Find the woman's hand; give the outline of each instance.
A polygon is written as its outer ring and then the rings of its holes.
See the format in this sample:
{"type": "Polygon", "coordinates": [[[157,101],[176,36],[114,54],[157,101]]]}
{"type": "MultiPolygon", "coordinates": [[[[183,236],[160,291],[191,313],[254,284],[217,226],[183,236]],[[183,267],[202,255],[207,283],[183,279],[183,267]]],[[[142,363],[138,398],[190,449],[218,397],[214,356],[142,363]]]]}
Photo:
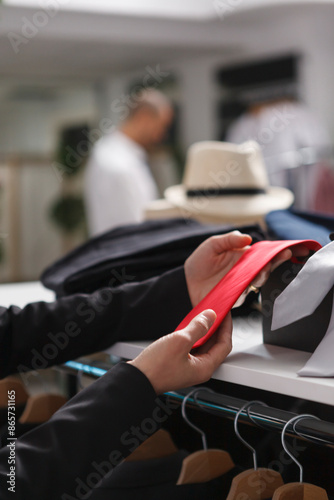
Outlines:
{"type": "Polygon", "coordinates": [[[214,372],[224,360],[231,350],[232,346],[232,322],[230,313],[208,342],[194,353],[190,352],[194,343],[206,334],[216,319],[216,313],[211,310],[207,310],[194,318],[185,329],[177,331],[160,338],[149,346],[134,360],[129,362],[143,372],[150,381],[157,394],[161,394],[165,392],[195,385],[209,380],[214,372]]]}
{"type": "MultiPolygon", "coordinates": [[[[189,296],[193,306],[197,305],[234,265],[248,248],[252,240],[250,235],[240,233],[239,231],[234,231],[223,235],[210,237],[201,244],[190,256],[186,261],[184,267],[189,296]]],[[[290,259],[292,255],[297,256],[308,256],[309,250],[305,247],[301,245],[293,248],[293,253],[289,248],[283,251],[274,258],[259,274],[253,281],[252,285],[258,288],[262,286],[268,278],[271,272],[284,262],[290,259]]],[[[241,305],[247,293],[246,291],[236,305],[241,305]]]]}

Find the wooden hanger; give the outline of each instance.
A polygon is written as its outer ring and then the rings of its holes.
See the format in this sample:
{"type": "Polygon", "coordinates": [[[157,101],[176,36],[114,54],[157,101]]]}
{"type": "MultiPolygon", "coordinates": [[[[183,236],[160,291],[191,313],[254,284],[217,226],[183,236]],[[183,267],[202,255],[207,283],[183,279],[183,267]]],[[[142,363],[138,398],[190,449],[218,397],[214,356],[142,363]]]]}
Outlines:
{"type": "Polygon", "coordinates": [[[290,424],[294,423],[293,429],[296,433],[295,426],[300,420],[308,418],[319,420],[318,418],[313,415],[304,414],[294,417],[286,423],[283,429],[281,439],[284,450],[298,466],[300,470],[300,482],[286,484],[276,490],[273,496],[273,500],[328,500],[328,496],[325,490],[321,487],[303,482],[303,467],[287,448],[285,441],[285,433],[290,424]]]}
{"type": "Polygon", "coordinates": [[[0,381],[0,408],[7,407],[8,403],[8,393],[13,394],[9,391],[15,390],[15,404],[20,405],[24,404],[28,399],[29,396],[22,382],[18,379],[14,377],[7,377],[0,381]]]}
{"type": "Polygon", "coordinates": [[[191,454],[183,460],[181,471],[176,485],[179,485],[193,483],[201,483],[209,481],[226,473],[235,467],[235,465],[229,453],[225,451],[217,449],[209,449],[205,450],[200,450],[191,454]]]}
{"type": "Polygon", "coordinates": [[[203,449],[191,454],[183,460],[182,466],[178,480],[177,485],[193,483],[201,483],[209,481],[226,473],[235,467],[235,465],[229,453],[225,451],[217,449],[208,449],[205,433],[191,422],[189,420],[185,411],[186,402],[190,396],[198,393],[200,390],[209,390],[205,388],[200,388],[192,391],[185,397],[182,403],[182,415],[185,421],[193,428],[202,435],[203,449]]]}
{"type": "Polygon", "coordinates": [[[244,471],[233,478],[230,490],[226,500],[236,500],[240,498],[247,498],[247,500],[264,500],[273,496],[274,492],[284,484],[281,475],[276,471],[266,468],[257,468],[257,458],[255,449],[241,437],[238,428],[238,420],[241,413],[245,410],[249,410],[250,406],[257,404],[267,406],[260,401],[253,401],[245,404],[237,413],[234,422],[234,426],[235,432],[240,441],[242,442],[252,451],[254,464],[254,468],[244,471]]]}
{"type": "Polygon", "coordinates": [[[239,498],[247,498],[247,500],[264,500],[268,498],[272,498],[276,490],[284,485],[281,475],[276,471],[265,468],[259,468],[255,469],[249,469],[239,474],[233,478],[230,490],[226,500],[235,500],[239,498]]]}
{"type": "Polygon", "coordinates": [[[311,484],[298,482],[296,483],[290,483],[282,486],[274,493],[273,500],[328,500],[328,496],[326,492],[323,488],[311,484]]]}
{"type": "Polygon", "coordinates": [[[124,461],[130,462],[137,461],[141,461],[169,456],[179,451],[172,439],[168,431],[160,429],[145,441],[132,453],[124,461]]]}
{"type": "Polygon", "coordinates": [[[67,402],[66,398],[60,395],[48,394],[38,394],[40,395],[31,396],[28,398],[26,406],[19,420],[20,423],[41,423],[45,422],[50,419],[53,414],[62,406],[67,402]]]}

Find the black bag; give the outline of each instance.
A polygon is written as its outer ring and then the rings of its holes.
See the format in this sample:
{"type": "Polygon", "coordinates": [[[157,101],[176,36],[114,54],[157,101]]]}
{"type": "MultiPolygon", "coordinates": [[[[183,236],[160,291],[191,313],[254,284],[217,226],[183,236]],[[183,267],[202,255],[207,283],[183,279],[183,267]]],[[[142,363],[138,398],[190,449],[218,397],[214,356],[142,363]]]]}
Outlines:
{"type": "MultiPolygon", "coordinates": [[[[310,352],[314,352],[326,333],[331,316],[334,288],[331,289],[321,303],[312,314],[280,329],[272,331],[271,327],[273,310],[275,300],[286,287],[296,276],[303,265],[286,261],[273,272],[261,290],[262,300],[263,330],[263,341],[267,344],[310,352]]],[[[323,245],[328,244],[333,238],[330,233],[334,230],[334,217],[329,215],[297,211],[289,209],[272,212],[267,215],[266,220],[270,236],[282,239],[314,239],[323,245]]]]}
{"type": "Polygon", "coordinates": [[[261,289],[262,301],[263,333],[263,342],[267,344],[310,352],[314,352],[326,333],[332,313],[333,296],[334,288],[330,290],[322,301],[312,314],[295,322],[273,331],[271,329],[274,304],[275,300],[291,281],[295,278],[303,265],[289,261],[279,266],[275,271],[271,273],[269,278],[261,289]]]}
{"type": "Polygon", "coordinates": [[[264,240],[264,234],[259,225],[243,226],[239,228],[223,225],[214,226],[201,224],[193,219],[171,219],[147,221],[142,223],[122,226],[91,239],[57,261],[43,272],[41,280],[46,287],[55,291],[58,297],[79,292],[89,293],[105,286],[110,286],[112,276],[119,276],[111,282],[113,287],[122,284],[124,275],[131,276],[131,281],[141,281],[160,274],[182,265],[187,258],[202,241],[215,234],[223,234],[235,229],[251,235],[254,242],[264,240]]]}

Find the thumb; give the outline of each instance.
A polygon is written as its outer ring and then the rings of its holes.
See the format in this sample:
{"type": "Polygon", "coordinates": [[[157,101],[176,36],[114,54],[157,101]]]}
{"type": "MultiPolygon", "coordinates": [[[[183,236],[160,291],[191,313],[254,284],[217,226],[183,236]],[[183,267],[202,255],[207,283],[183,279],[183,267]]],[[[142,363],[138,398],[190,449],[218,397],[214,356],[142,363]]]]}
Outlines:
{"type": "Polygon", "coordinates": [[[221,253],[233,249],[242,248],[246,246],[251,244],[252,240],[251,236],[247,234],[244,234],[237,230],[236,230],[229,233],[219,236],[214,237],[214,244],[216,253],[221,253]]]}
{"type": "Polygon", "coordinates": [[[189,351],[190,351],[195,342],[207,334],[207,333],[216,320],[217,315],[213,310],[209,309],[204,311],[199,314],[190,322],[186,328],[184,328],[183,333],[187,336],[189,343],[189,351]]]}

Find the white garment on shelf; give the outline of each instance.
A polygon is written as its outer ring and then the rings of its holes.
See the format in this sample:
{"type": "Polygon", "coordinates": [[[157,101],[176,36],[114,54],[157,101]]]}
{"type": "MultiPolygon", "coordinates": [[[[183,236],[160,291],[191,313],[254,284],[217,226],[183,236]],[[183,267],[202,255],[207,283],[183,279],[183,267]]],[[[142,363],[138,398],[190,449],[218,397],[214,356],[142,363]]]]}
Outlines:
{"type": "MultiPolygon", "coordinates": [[[[311,256],[295,278],[277,298],[274,304],[272,323],[272,330],[276,330],[312,314],[322,301],[334,284],[334,242],[331,242],[311,256]]],[[[303,376],[334,377],[334,306],[333,306],[331,319],[326,334],[313,354],[303,368],[299,370],[298,375],[303,376]]]]}
{"type": "Polygon", "coordinates": [[[118,130],[102,138],[94,145],[92,153],[87,165],[85,175],[85,198],[89,231],[92,236],[120,225],[139,222],[143,220],[143,214],[145,206],[158,197],[158,191],[147,162],[147,156],[145,150],[138,144],[118,130]]]}

